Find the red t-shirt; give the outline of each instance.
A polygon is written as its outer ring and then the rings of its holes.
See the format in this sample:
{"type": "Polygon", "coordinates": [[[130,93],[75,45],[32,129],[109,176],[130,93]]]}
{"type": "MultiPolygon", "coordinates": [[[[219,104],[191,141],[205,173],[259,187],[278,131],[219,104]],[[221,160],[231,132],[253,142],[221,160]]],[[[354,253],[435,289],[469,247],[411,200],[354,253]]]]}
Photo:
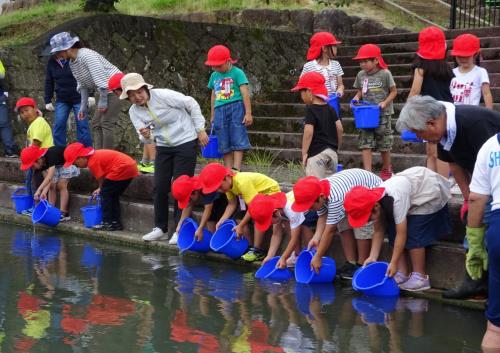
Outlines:
{"type": "Polygon", "coordinates": [[[136,161],[124,153],[112,150],[103,149],[97,150],[92,155],[88,157],[88,168],[97,180],[102,177],[111,180],[117,181],[130,179],[139,175],[136,161]]]}

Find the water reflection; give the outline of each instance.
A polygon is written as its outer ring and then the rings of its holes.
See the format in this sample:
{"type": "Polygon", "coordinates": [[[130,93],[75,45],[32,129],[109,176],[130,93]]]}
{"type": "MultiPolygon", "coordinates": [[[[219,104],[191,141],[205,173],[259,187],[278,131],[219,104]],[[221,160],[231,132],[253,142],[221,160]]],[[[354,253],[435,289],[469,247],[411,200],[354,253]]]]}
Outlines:
{"type": "Polygon", "coordinates": [[[0,241],[2,251],[0,271],[0,352],[206,352],[444,352],[478,352],[485,320],[481,312],[464,310],[412,298],[377,299],[355,296],[350,289],[331,285],[300,285],[292,281],[281,283],[256,280],[246,268],[180,257],[141,253],[96,243],[85,243],[70,237],[58,237],[52,234],[33,234],[5,226],[0,241]]]}

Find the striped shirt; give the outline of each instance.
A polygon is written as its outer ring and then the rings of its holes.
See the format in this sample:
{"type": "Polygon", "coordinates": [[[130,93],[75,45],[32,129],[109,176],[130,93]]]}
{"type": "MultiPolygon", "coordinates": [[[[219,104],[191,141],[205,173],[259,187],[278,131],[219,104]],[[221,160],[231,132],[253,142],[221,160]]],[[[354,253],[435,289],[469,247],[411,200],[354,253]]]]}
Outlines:
{"type": "Polygon", "coordinates": [[[70,68],[77,82],[77,89],[79,92],[81,88],[88,89],[108,89],[108,81],[111,76],[121,71],[117,67],[112,64],[101,55],[93,50],[87,48],[83,48],[78,50],[77,58],[74,61],[70,59],[70,68]]]}
{"type": "Polygon", "coordinates": [[[317,211],[319,216],[327,213],[327,220],[326,224],[336,225],[345,217],[344,200],[346,193],[350,191],[355,186],[363,186],[369,188],[377,187],[381,185],[382,181],[377,175],[362,169],[353,168],[355,169],[347,169],[326,178],[330,183],[330,192],[327,204],[317,211]]]}
{"type": "Polygon", "coordinates": [[[325,80],[325,84],[329,95],[337,92],[337,77],[345,75],[338,61],[334,60],[330,60],[328,66],[323,66],[318,63],[317,60],[312,60],[305,64],[302,71],[301,76],[308,72],[316,72],[320,73],[324,76],[325,80]]]}

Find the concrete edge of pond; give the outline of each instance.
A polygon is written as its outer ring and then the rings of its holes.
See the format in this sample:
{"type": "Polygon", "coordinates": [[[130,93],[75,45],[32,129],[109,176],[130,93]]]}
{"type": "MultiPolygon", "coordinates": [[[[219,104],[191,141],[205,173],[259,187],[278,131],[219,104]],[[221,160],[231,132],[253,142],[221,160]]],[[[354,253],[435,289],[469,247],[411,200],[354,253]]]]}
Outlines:
{"type": "MultiPolygon", "coordinates": [[[[175,254],[179,254],[179,249],[175,246],[169,245],[166,240],[150,242],[146,242],[141,239],[141,234],[123,231],[110,232],[96,231],[86,228],[82,224],[75,222],[67,222],[58,224],[57,228],[52,228],[45,226],[38,226],[36,227],[50,232],[59,231],[86,239],[94,240],[101,240],[107,243],[129,246],[136,248],[164,253],[175,254]]],[[[486,300],[456,300],[444,299],[441,294],[444,291],[436,289],[432,289],[422,292],[416,292],[402,291],[402,296],[422,298],[428,299],[443,303],[476,310],[485,310],[486,300]]],[[[212,261],[228,263],[239,266],[256,269],[260,266],[260,262],[248,263],[241,261],[234,261],[222,255],[214,253],[200,254],[191,252],[187,252],[183,256],[208,259],[212,261]]],[[[11,209],[0,206],[0,223],[5,223],[23,226],[32,226],[31,218],[16,213],[11,209]]],[[[342,285],[350,285],[350,281],[346,280],[341,280],[342,285]]]]}

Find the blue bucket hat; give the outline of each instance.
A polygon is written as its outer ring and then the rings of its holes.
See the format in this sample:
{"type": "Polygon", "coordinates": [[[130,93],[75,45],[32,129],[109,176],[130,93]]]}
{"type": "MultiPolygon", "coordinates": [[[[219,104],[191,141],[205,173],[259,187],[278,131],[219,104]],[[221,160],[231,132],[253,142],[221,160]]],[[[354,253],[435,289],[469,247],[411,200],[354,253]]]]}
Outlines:
{"type": "Polygon", "coordinates": [[[77,42],[80,40],[78,36],[73,37],[67,32],[62,32],[53,36],[50,40],[51,50],[50,52],[51,54],[69,49],[77,42]]]}

